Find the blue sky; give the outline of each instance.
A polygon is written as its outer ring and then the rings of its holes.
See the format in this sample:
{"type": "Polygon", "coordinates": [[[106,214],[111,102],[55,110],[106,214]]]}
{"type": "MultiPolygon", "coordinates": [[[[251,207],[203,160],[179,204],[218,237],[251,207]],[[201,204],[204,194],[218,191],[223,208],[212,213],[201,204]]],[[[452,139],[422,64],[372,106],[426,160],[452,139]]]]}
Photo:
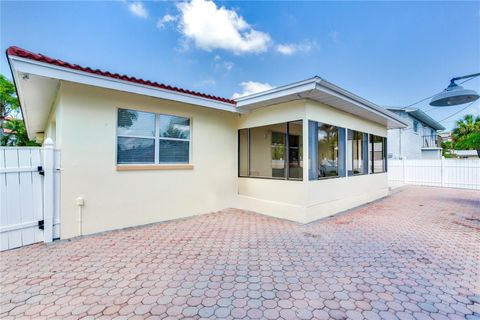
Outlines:
{"type": "MultiPolygon", "coordinates": [[[[290,83],[317,75],[380,105],[405,106],[444,89],[451,77],[480,71],[480,2],[256,2],[187,0],[179,2],[148,1],[36,2],[0,1],[0,43],[3,53],[10,44],[82,65],[130,75],[226,97],[290,83]]],[[[436,119],[441,120],[466,106],[433,109],[425,102],[418,105],[436,119]]],[[[442,123],[450,128],[454,120],[467,113],[480,114],[480,100],[475,104],[442,123]]],[[[0,61],[2,74],[12,77],[3,54],[0,61]]],[[[480,78],[465,83],[465,87],[480,91],[480,78]]]]}

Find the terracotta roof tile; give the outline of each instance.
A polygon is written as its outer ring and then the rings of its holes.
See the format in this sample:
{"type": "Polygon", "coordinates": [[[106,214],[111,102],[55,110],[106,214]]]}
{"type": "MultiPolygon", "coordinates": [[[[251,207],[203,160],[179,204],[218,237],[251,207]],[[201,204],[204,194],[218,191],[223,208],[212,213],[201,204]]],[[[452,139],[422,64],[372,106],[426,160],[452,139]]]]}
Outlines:
{"type": "Polygon", "coordinates": [[[24,49],[14,46],[12,46],[7,49],[7,55],[20,57],[46,63],[62,67],[85,72],[98,75],[130,82],[149,86],[162,89],[187,94],[235,105],[236,103],[234,100],[215,96],[185,89],[172,86],[151,81],[111,72],[99,70],[100,69],[93,69],[89,67],[85,67],[70,63],[57,59],[51,58],[42,54],[33,53],[24,49]]]}

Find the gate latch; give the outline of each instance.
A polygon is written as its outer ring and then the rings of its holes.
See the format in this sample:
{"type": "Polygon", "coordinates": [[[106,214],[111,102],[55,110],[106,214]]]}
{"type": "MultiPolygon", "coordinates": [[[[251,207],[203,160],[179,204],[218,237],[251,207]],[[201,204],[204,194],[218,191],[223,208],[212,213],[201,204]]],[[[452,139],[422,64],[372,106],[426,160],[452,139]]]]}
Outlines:
{"type": "Polygon", "coordinates": [[[40,220],[39,222],[38,220],[38,227],[40,230],[44,230],[44,220],[40,220]]]}
{"type": "Polygon", "coordinates": [[[42,166],[38,166],[37,169],[38,173],[43,176],[44,176],[44,171],[42,166]]]}

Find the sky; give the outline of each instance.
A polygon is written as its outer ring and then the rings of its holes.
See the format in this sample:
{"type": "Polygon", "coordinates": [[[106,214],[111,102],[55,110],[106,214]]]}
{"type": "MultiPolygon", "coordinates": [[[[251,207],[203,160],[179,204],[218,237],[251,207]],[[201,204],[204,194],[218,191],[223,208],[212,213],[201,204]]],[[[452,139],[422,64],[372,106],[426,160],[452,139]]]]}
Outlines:
{"type": "MultiPolygon", "coordinates": [[[[235,1],[184,0],[175,2],[165,1],[29,1],[0,1],[0,45],[3,52],[12,45],[81,65],[124,74],[229,98],[236,97],[309,78],[317,75],[381,106],[406,106],[444,90],[452,77],[480,72],[480,1],[464,2],[411,2],[235,1]]],[[[480,114],[480,99],[471,106],[463,105],[444,108],[433,108],[428,105],[428,100],[416,105],[438,121],[451,117],[441,122],[449,130],[457,119],[468,113],[480,114]]],[[[11,79],[9,66],[3,53],[0,59],[0,72],[11,79]]],[[[464,83],[466,88],[480,91],[480,77],[464,83]]]]}

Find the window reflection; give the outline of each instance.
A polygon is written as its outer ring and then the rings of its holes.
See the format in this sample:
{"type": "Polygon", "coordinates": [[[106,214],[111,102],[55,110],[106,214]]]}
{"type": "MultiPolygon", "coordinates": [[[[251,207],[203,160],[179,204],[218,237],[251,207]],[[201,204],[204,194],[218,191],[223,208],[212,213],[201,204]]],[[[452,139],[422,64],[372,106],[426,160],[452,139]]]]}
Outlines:
{"type": "Polygon", "coordinates": [[[338,176],[338,152],[339,148],[338,133],[338,127],[322,123],[318,123],[318,178],[331,177],[338,176]]]}

